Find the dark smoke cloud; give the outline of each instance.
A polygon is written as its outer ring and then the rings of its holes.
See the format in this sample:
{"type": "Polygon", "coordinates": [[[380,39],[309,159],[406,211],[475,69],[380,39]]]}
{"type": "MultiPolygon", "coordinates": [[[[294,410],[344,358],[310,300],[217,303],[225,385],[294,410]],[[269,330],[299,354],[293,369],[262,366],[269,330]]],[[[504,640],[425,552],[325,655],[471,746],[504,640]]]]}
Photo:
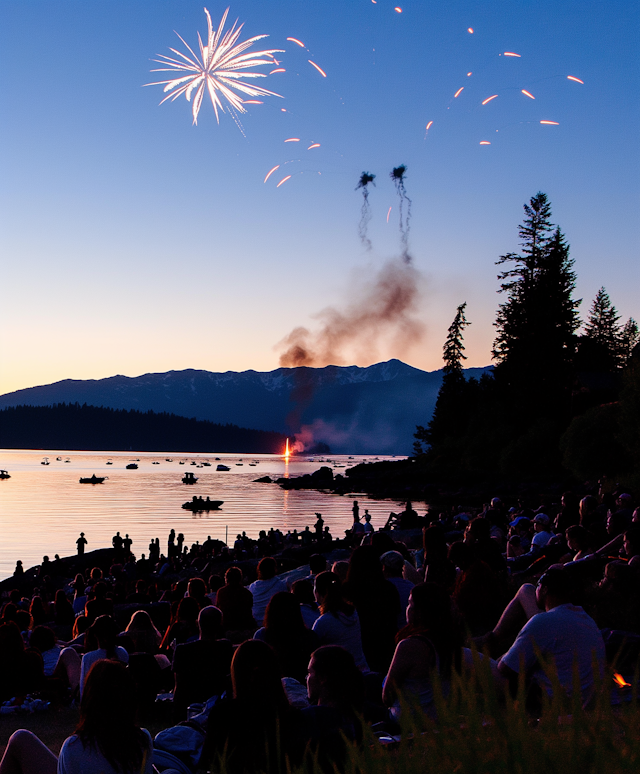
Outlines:
{"type": "Polygon", "coordinates": [[[410,227],[412,200],[407,196],[404,181],[407,171],[407,166],[403,164],[393,169],[390,175],[399,197],[399,225],[402,248],[402,257],[406,263],[411,263],[411,257],[409,250],[408,240],[410,227]]]}
{"type": "Polygon", "coordinates": [[[356,294],[356,298],[343,311],[330,306],[315,316],[322,322],[319,330],[313,332],[303,327],[296,328],[277,345],[276,349],[283,350],[280,359],[280,367],[343,365],[348,362],[376,362],[382,342],[388,343],[395,355],[401,357],[422,338],[424,326],[416,315],[421,293],[422,277],[415,267],[404,261],[392,260],[383,265],[377,275],[356,294]]]}

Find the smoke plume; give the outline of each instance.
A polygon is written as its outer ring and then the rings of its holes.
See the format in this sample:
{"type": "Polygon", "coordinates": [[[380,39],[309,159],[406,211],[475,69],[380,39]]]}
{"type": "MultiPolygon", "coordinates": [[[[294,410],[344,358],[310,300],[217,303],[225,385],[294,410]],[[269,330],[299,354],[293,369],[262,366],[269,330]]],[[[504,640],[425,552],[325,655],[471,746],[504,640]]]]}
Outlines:
{"type": "Polygon", "coordinates": [[[421,275],[412,265],[397,261],[388,261],[379,271],[373,280],[362,288],[355,299],[343,311],[330,306],[314,316],[322,322],[319,330],[313,332],[303,327],[296,328],[275,347],[283,351],[280,357],[280,367],[343,365],[347,362],[376,362],[382,342],[388,343],[396,355],[401,357],[420,340],[423,334],[423,325],[416,315],[420,295],[421,275]]]}

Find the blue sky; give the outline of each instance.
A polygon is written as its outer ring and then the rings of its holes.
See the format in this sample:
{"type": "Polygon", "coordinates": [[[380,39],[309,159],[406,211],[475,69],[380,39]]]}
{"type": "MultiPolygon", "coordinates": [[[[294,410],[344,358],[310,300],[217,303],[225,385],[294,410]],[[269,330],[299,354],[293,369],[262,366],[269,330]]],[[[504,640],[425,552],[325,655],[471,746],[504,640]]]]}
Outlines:
{"type": "MultiPolygon", "coordinates": [[[[386,261],[399,254],[396,195],[387,173],[402,162],[408,166],[406,188],[412,200],[411,251],[422,278],[418,315],[427,329],[422,341],[407,352],[381,340],[376,359],[398,356],[419,368],[439,368],[443,338],[459,303],[468,301],[467,365],[488,365],[498,296],[495,259],[516,248],[523,203],[540,190],[547,193],[575,260],[583,315],[602,284],[623,316],[638,316],[640,217],[638,6],[627,2],[404,2],[398,14],[387,0],[234,2],[228,18],[245,23],[242,37],[269,34],[258,46],[287,49],[279,58],[286,70],[261,82],[285,99],[268,98],[241,117],[244,135],[227,113],[217,125],[210,103],[204,102],[195,127],[185,98],[160,106],[161,87],[141,87],[154,79],[152,58],[181,46],[174,29],[192,46],[207,27],[201,1],[71,2],[1,0],[0,247],[4,258],[0,300],[0,393],[66,378],[86,379],[193,367],[215,371],[276,368],[276,344],[296,325],[317,326],[313,315],[328,306],[343,308],[386,261]],[[378,175],[372,193],[371,252],[364,251],[357,234],[361,197],[354,189],[363,169],[378,175]],[[307,63],[310,58],[328,73],[325,79],[307,63]],[[264,176],[276,163],[282,167],[264,184],[264,176]],[[307,50],[285,40],[300,38],[307,50]],[[276,189],[285,173],[293,177],[276,189]]],[[[215,24],[228,4],[207,2],[215,24]]],[[[347,351],[343,360],[369,365],[347,351]]]]}

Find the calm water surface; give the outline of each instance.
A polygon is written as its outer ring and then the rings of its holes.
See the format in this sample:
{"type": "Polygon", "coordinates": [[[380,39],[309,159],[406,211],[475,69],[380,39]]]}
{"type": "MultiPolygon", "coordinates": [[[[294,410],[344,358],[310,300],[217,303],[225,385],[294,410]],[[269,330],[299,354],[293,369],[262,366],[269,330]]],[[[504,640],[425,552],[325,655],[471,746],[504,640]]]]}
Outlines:
{"type": "Polygon", "coordinates": [[[14,573],[16,559],[21,559],[25,568],[38,564],[44,554],[66,556],[76,553],[76,540],[82,530],[88,541],[87,550],[109,547],[116,530],[131,535],[134,554],[147,553],[150,540],[159,536],[163,551],[170,528],[185,534],[186,543],[202,542],[208,537],[224,540],[228,530],[230,544],[238,532],[245,530],[250,537],[257,537],[259,530],[278,527],[284,531],[314,526],[316,512],[320,512],[333,536],[342,536],[352,521],[351,509],[353,498],[360,500],[361,516],[368,507],[375,529],[383,525],[391,510],[398,510],[395,502],[369,499],[364,495],[343,496],[313,491],[285,491],[275,484],[254,484],[254,479],[267,475],[275,478],[312,472],[327,463],[338,473],[362,461],[387,458],[332,456],[325,458],[295,458],[289,462],[277,455],[200,455],[127,453],[0,450],[0,468],[8,470],[12,478],[0,481],[0,580],[14,573]],[[220,510],[198,514],[182,509],[181,505],[195,495],[225,501],[220,510]],[[81,485],[78,478],[93,475],[109,477],[102,485],[81,485]],[[195,485],[185,486],[180,480],[188,469],[199,479],[195,485]],[[125,466],[133,460],[137,460],[138,470],[127,470],[125,466]],[[216,472],[219,462],[232,468],[227,472],[216,472]],[[192,463],[211,462],[211,467],[195,467],[192,463]],[[51,464],[40,465],[45,455],[51,464]]]}

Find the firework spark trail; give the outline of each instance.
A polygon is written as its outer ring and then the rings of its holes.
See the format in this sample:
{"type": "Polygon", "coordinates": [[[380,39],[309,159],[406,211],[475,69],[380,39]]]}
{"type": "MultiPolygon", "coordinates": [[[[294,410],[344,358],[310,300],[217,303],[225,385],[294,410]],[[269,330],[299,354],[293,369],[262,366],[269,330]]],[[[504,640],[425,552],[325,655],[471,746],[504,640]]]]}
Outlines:
{"type": "Polygon", "coordinates": [[[340,365],[349,362],[364,361],[375,362],[379,355],[380,346],[384,339],[389,341],[396,357],[402,357],[409,349],[420,341],[425,328],[416,316],[421,295],[421,276],[416,268],[404,261],[394,260],[384,265],[370,284],[356,292],[356,299],[343,311],[330,307],[314,316],[322,322],[319,331],[313,332],[303,327],[296,328],[277,345],[276,349],[284,350],[280,357],[280,366],[285,367],[340,365]]]}
{"type": "Polygon", "coordinates": [[[273,66],[275,53],[285,53],[280,49],[276,49],[245,53],[254,43],[269,36],[260,34],[238,44],[243,25],[237,26],[237,20],[227,32],[223,32],[229,10],[225,11],[217,30],[214,30],[209,12],[205,7],[208,28],[207,45],[204,45],[198,32],[199,57],[180,35],[176,33],[188,51],[189,55],[170,47],[177,58],[161,55],[153,61],[165,66],[151,71],[173,73],[178,77],[145,85],[162,85],[167,95],[160,104],[170,99],[174,101],[183,94],[189,102],[195,90],[192,106],[193,124],[197,124],[197,119],[206,90],[212,103],[218,123],[220,112],[225,112],[221,97],[228,102],[227,108],[238,124],[233,112],[245,113],[244,100],[237,92],[253,97],[266,96],[283,96],[258,86],[246,84],[242,79],[252,79],[268,77],[265,73],[253,71],[245,72],[250,68],[266,65],[273,66]]]}
{"type": "Polygon", "coordinates": [[[410,228],[411,208],[412,200],[407,196],[404,182],[404,178],[407,171],[406,165],[402,165],[393,169],[390,176],[396,188],[399,198],[399,224],[402,247],[402,258],[408,265],[411,261],[411,257],[408,250],[408,237],[410,228]],[[406,216],[404,213],[404,207],[406,203],[406,216]]]}
{"type": "Polygon", "coordinates": [[[376,176],[368,172],[363,172],[359,180],[356,190],[362,189],[363,201],[358,229],[359,236],[363,245],[367,250],[371,250],[372,244],[367,235],[368,224],[371,219],[371,209],[368,198],[369,194],[368,186],[371,182],[375,186],[374,180],[376,176]]]}

